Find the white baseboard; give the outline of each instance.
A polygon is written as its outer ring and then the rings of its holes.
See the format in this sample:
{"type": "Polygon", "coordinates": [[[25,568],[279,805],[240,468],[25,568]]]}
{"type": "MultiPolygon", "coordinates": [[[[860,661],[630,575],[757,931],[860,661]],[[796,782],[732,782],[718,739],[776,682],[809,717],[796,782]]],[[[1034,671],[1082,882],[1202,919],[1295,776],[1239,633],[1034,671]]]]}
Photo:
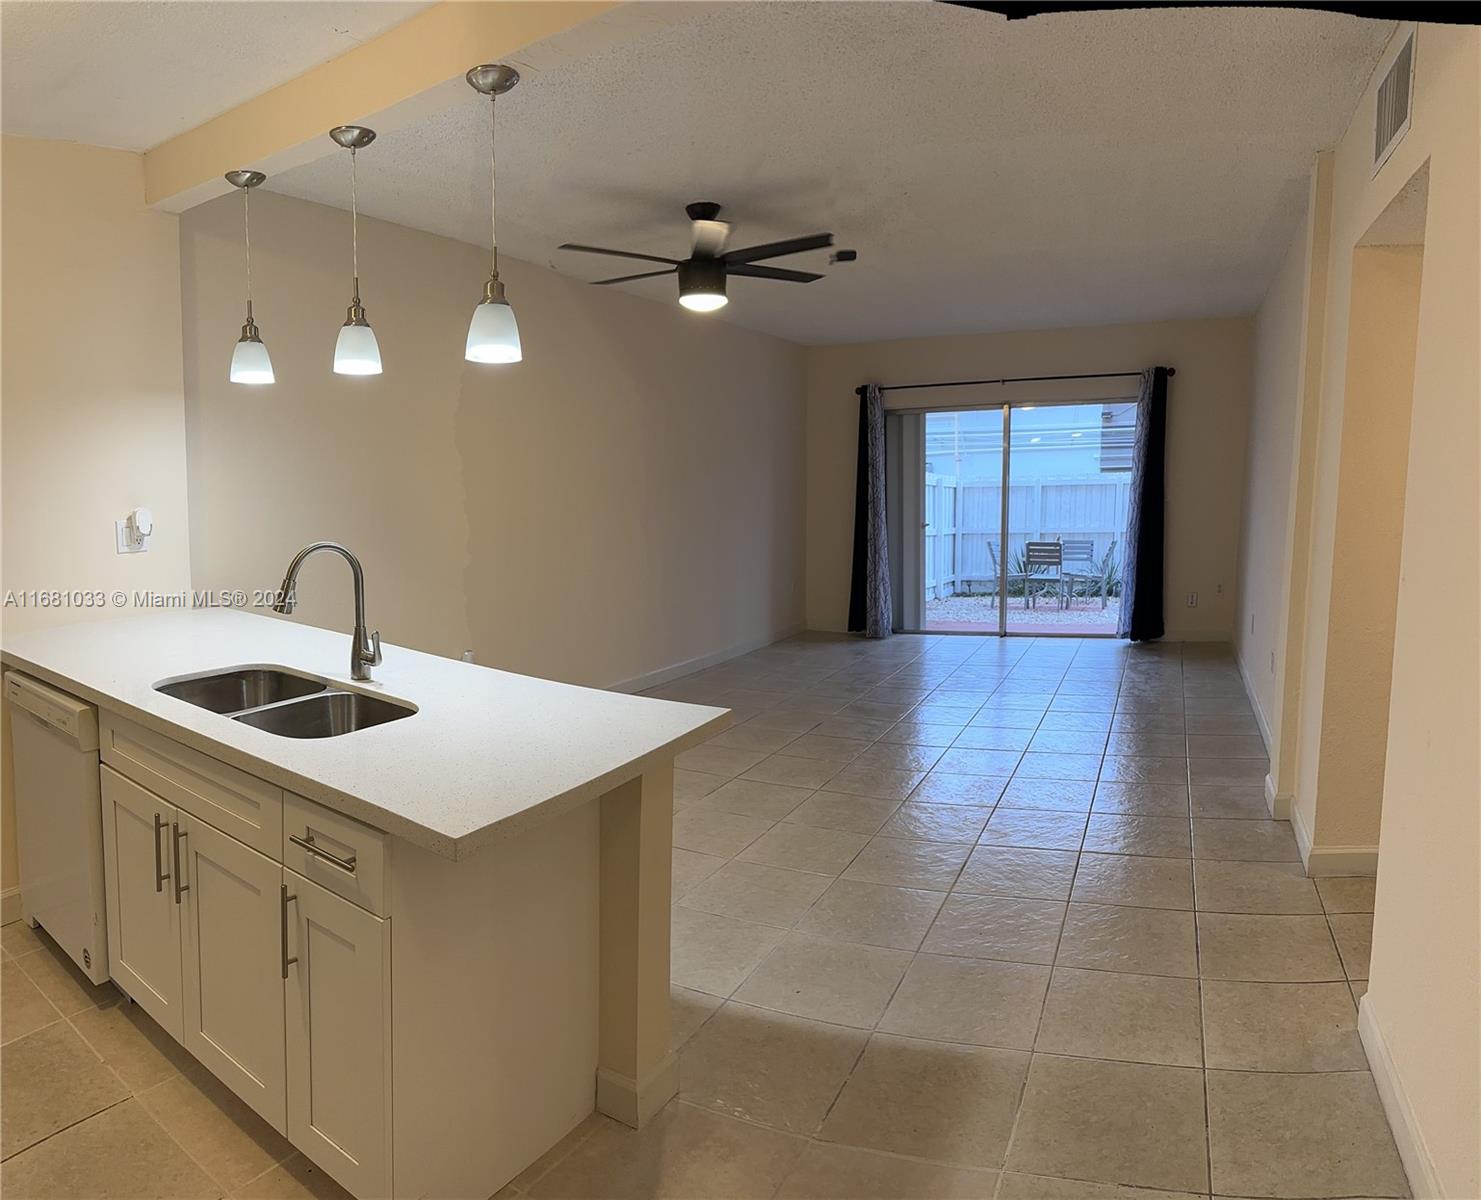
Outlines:
{"type": "Polygon", "coordinates": [[[607,690],[628,693],[635,693],[659,686],[676,679],[728,660],[763,648],[801,633],[806,629],[805,624],[799,623],[758,638],[751,639],[711,653],[689,659],[630,679],[607,685],[607,690]]]}
{"type": "Polygon", "coordinates": [[[1190,643],[1229,643],[1231,639],[1230,631],[1226,629],[1179,629],[1174,627],[1172,622],[1167,622],[1163,636],[1159,640],[1163,643],[1185,642],[1190,643]]]}
{"type": "Polygon", "coordinates": [[[1360,1001],[1358,1027],[1361,1041],[1366,1052],[1382,1106],[1388,1119],[1410,1186],[1411,1194],[1419,1200],[1444,1197],[1435,1167],[1417,1118],[1387,1044],[1378,1019],[1371,992],[1366,992],[1360,1001]]]}
{"type": "Polygon", "coordinates": [[[1267,751],[1267,756],[1273,757],[1271,753],[1273,734],[1266,715],[1259,701],[1258,693],[1253,683],[1243,658],[1236,652],[1235,660],[1247,698],[1254,713],[1259,731],[1267,751]]]}
{"type": "Polygon", "coordinates": [[[1378,846],[1334,846],[1334,847],[1311,847],[1304,858],[1308,877],[1357,876],[1376,876],[1378,863],[1378,846]]]}
{"type": "Polygon", "coordinates": [[[22,915],[21,892],[17,886],[0,891],[0,924],[8,924],[20,919],[22,915]]]}
{"type": "Polygon", "coordinates": [[[1308,877],[1359,876],[1377,876],[1378,846],[1315,846],[1301,810],[1293,804],[1290,809],[1290,820],[1301,857],[1308,877]]]}
{"type": "Polygon", "coordinates": [[[1267,807],[1272,819],[1279,820],[1291,820],[1293,813],[1293,797],[1288,794],[1283,795],[1279,793],[1273,776],[1267,774],[1264,781],[1264,794],[1267,807]]]}
{"type": "Polygon", "coordinates": [[[680,1074],[678,1054],[671,1052],[639,1082],[599,1066],[596,1079],[596,1107],[600,1112],[634,1129],[641,1128],[678,1092],[680,1074]]]}
{"type": "MultiPolygon", "coordinates": [[[[1275,756],[1272,750],[1275,734],[1259,701],[1258,692],[1254,686],[1248,668],[1236,651],[1235,660],[1247,698],[1254,714],[1259,732],[1266,749],[1268,758],[1274,763],[1275,756]]],[[[1279,794],[1274,778],[1268,773],[1264,781],[1264,792],[1267,809],[1273,819],[1282,820],[1292,819],[1292,796],[1279,794]]]]}

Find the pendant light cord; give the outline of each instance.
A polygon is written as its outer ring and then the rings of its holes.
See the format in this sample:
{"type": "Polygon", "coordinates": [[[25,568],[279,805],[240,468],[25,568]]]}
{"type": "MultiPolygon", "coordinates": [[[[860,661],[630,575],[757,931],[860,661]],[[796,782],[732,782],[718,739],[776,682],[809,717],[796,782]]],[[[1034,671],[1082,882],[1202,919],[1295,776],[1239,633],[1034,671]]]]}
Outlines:
{"type": "Polygon", "coordinates": [[[244,234],[246,277],[246,291],[248,322],[251,323],[253,293],[252,288],[252,266],[250,240],[250,188],[243,188],[244,206],[244,234]]]}
{"type": "Polygon", "coordinates": [[[352,146],[350,150],[352,173],[352,268],[355,304],[359,304],[358,279],[358,213],[357,190],[357,169],[356,148],[352,146]]]}
{"type": "Polygon", "coordinates": [[[491,277],[496,279],[498,274],[497,265],[496,214],[496,135],[495,96],[490,93],[490,103],[491,195],[490,227],[491,231],[491,277]]]}

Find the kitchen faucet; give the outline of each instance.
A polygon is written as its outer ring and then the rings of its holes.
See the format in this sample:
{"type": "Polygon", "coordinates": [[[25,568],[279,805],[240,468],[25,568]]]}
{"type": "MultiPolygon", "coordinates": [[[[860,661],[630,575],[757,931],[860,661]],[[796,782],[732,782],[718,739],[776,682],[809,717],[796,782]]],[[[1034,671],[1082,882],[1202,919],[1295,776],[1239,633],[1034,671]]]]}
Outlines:
{"type": "Polygon", "coordinates": [[[350,661],[350,678],[363,681],[372,679],[370,668],[382,662],[379,632],[367,633],[365,622],[364,587],[363,570],[357,557],[343,545],[330,541],[321,541],[309,545],[298,552],[291,562],[285,575],[278,600],[273,606],[273,611],[282,614],[292,613],[296,602],[295,592],[297,575],[304,561],[318,551],[332,551],[344,557],[352,570],[355,609],[350,661]]]}

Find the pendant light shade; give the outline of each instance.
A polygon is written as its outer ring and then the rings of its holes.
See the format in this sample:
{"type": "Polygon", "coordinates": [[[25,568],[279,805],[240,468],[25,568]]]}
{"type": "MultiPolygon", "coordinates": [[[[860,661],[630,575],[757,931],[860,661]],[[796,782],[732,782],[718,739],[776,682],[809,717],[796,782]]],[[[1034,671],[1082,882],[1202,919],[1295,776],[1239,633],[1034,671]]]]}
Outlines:
{"type": "Polygon", "coordinates": [[[246,385],[265,385],[275,383],[275,378],[269,354],[253,318],[251,249],[250,238],[250,191],[265,181],[267,175],[253,170],[235,170],[224,176],[230,184],[242,191],[244,207],[244,244],[246,267],[246,320],[232,355],[229,373],[229,382],[246,385]]]}
{"type": "Polygon", "coordinates": [[[231,361],[229,377],[231,382],[246,385],[265,385],[275,383],[275,378],[269,354],[265,345],[256,334],[256,326],[249,325],[244,330],[243,335],[234,348],[231,361]],[[251,337],[245,330],[252,329],[251,337]]]}
{"type": "Polygon", "coordinates": [[[497,97],[513,88],[519,82],[519,74],[514,68],[497,64],[485,64],[470,69],[465,76],[470,86],[490,99],[491,233],[491,272],[485,286],[483,300],[474,308],[465,345],[465,360],[478,363],[497,364],[517,363],[523,359],[517,320],[505,296],[504,286],[498,275],[495,202],[496,174],[494,103],[497,97]]]}
{"type": "Polygon", "coordinates": [[[514,363],[522,361],[522,352],[517,322],[512,308],[504,297],[502,283],[492,280],[486,286],[485,299],[475,307],[470,324],[465,347],[465,360],[478,363],[514,363]]]}
{"type": "Polygon", "coordinates": [[[356,376],[377,375],[382,373],[382,363],[377,340],[373,330],[362,318],[362,322],[357,324],[349,320],[340,328],[335,347],[333,369],[336,374],[356,376]]]}
{"type": "Polygon", "coordinates": [[[354,376],[378,375],[382,373],[382,363],[377,340],[367,318],[360,298],[358,268],[358,233],[357,152],[372,143],[377,135],[372,129],[356,126],[341,126],[330,131],[330,137],[340,146],[350,151],[351,167],[352,231],[352,299],[336,342],[332,369],[336,374],[354,376]]]}

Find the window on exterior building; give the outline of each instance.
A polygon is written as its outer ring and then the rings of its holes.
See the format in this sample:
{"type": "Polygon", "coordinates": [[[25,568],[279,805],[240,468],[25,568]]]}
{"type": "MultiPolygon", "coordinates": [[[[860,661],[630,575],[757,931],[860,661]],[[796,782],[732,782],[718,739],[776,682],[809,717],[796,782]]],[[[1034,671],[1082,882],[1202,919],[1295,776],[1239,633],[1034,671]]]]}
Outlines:
{"type": "Polygon", "coordinates": [[[1136,402],[1129,402],[1102,405],[1100,440],[1100,472],[1105,473],[1127,472],[1131,471],[1136,425],[1136,402]]]}

